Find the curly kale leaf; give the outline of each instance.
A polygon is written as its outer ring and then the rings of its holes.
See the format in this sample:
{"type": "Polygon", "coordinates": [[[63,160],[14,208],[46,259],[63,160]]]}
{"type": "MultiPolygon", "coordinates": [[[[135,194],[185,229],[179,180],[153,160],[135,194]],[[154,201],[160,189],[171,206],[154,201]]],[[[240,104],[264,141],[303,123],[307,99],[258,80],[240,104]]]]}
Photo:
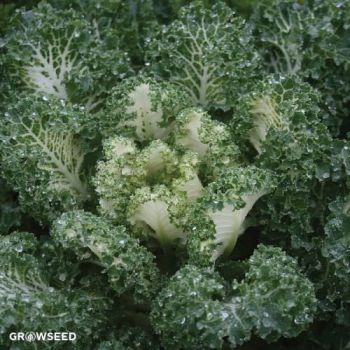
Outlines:
{"type": "Polygon", "coordinates": [[[168,284],[159,294],[153,305],[151,316],[152,323],[156,331],[160,336],[162,344],[168,349],[220,349],[223,345],[238,346],[249,340],[253,334],[270,342],[275,341],[281,337],[295,337],[308,327],[313,320],[317,305],[313,284],[301,273],[296,260],[288,256],[279,248],[260,245],[248,262],[248,271],[240,282],[233,280],[232,288],[228,288],[222,278],[214,270],[200,268],[190,265],[185,266],[176,273],[170,280],[168,284]]]}
{"type": "Polygon", "coordinates": [[[234,14],[232,10],[222,2],[217,3],[208,10],[201,2],[194,2],[180,10],[178,19],[158,31],[150,43],[147,53],[147,59],[153,72],[157,75],[164,77],[177,84],[191,96],[193,103],[208,109],[212,107],[226,109],[230,108],[230,100],[228,94],[237,97],[238,91],[254,80],[254,74],[257,63],[257,58],[251,46],[250,40],[245,31],[244,21],[234,14]]]}
{"type": "MultiPolygon", "coordinates": [[[[257,1],[250,23],[258,40],[259,51],[269,71],[276,73],[298,75],[319,89],[323,94],[322,106],[329,113],[324,115],[324,121],[336,135],[342,131],[340,127],[343,118],[348,115],[347,107],[349,100],[349,22],[350,7],[348,2],[311,0],[297,2],[292,0],[257,1]]],[[[349,126],[345,123],[345,128],[349,126]]]]}
{"type": "Polygon", "coordinates": [[[42,222],[48,222],[58,216],[60,211],[78,206],[88,199],[89,195],[85,179],[86,173],[84,167],[85,155],[90,152],[78,134],[85,115],[77,109],[65,104],[61,101],[53,99],[48,100],[34,97],[27,97],[9,106],[0,120],[1,144],[0,143],[1,170],[4,177],[12,188],[19,193],[19,200],[22,208],[30,213],[42,222]]]}
{"type": "Polygon", "coordinates": [[[100,107],[109,91],[119,80],[132,71],[129,66],[127,54],[120,49],[117,40],[112,44],[106,40],[101,40],[98,30],[84,18],[83,14],[72,9],[58,10],[45,3],[41,3],[31,11],[20,10],[12,19],[12,29],[6,38],[6,59],[11,81],[17,91],[47,96],[52,95],[58,98],[85,105],[87,109],[94,111],[100,107]]]}
{"type": "Polygon", "coordinates": [[[25,330],[46,331],[70,331],[80,334],[77,345],[86,346],[94,340],[98,339],[101,331],[106,324],[108,311],[111,305],[111,300],[104,294],[92,289],[88,291],[81,288],[72,289],[68,285],[61,288],[55,288],[50,285],[45,266],[40,259],[35,257],[35,252],[38,248],[38,243],[34,237],[27,233],[16,233],[2,240],[0,247],[1,252],[0,261],[0,325],[1,335],[0,340],[2,345],[8,345],[9,333],[14,331],[21,332],[25,330]]]}
{"type": "Polygon", "coordinates": [[[139,244],[138,240],[129,235],[124,227],[120,226],[115,227],[105,220],[88,212],[80,211],[72,211],[63,215],[54,222],[52,234],[54,240],[61,244],[63,248],[74,251],[80,260],[84,261],[91,260],[104,269],[108,276],[111,287],[119,296],[126,292],[131,293],[136,302],[146,301],[153,297],[159,286],[160,279],[159,272],[155,264],[153,255],[139,244]]]}

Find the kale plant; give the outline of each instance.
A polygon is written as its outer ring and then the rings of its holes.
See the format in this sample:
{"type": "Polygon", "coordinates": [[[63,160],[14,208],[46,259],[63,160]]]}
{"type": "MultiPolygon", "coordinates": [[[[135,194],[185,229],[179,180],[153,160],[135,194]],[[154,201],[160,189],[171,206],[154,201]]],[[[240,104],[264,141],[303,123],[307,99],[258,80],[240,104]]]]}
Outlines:
{"type": "Polygon", "coordinates": [[[350,1],[331,0],[163,1],[158,0],[27,0],[5,2],[0,8],[0,349],[159,350],[248,350],[350,350],[350,1]],[[74,339],[52,341],[47,334],[59,334],[75,333],[74,339]]]}

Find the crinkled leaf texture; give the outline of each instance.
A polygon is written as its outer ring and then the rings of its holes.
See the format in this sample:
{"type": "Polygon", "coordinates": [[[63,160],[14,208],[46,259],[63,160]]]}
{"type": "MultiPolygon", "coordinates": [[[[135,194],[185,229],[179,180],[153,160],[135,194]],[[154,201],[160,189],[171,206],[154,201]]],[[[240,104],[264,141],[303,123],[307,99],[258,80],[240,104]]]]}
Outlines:
{"type": "Polygon", "coordinates": [[[229,94],[237,96],[239,90],[248,84],[250,79],[254,79],[254,74],[258,61],[254,51],[250,50],[251,46],[250,39],[245,33],[244,22],[227,6],[221,2],[216,3],[212,8],[206,9],[204,5],[199,2],[194,2],[179,11],[179,18],[167,26],[156,32],[154,40],[150,44],[147,52],[149,61],[153,70],[177,84],[191,96],[193,103],[208,109],[212,107],[228,109],[230,105],[229,94]]]}
{"type": "Polygon", "coordinates": [[[0,152],[2,163],[1,169],[4,177],[13,189],[19,192],[19,200],[23,208],[42,222],[48,222],[55,218],[60,211],[67,210],[86,201],[89,195],[85,179],[84,160],[88,151],[78,133],[80,129],[79,124],[83,123],[84,115],[78,110],[58,100],[32,97],[27,97],[9,107],[0,120],[1,138],[0,152]]]}

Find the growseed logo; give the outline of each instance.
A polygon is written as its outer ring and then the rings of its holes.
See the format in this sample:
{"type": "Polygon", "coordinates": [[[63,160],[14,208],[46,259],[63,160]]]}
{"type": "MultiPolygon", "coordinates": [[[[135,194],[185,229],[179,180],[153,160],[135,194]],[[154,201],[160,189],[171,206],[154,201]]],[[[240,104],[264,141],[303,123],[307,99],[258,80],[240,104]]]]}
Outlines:
{"type": "Polygon", "coordinates": [[[9,338],[12,342],[13,341],[36,342],[40,342],[40,341],[44,342],[51,341],[69,341],[71,342],[76,340],[76,333],[72,332],[35,332],[31,331],[29,332],[13,332],[9,334],[9,338]]]}
{"type": "Polygon", "coordinates": [[[34,332],[27,332],[25,335],[25,340],[28,342],[34,342],[36,340],[36,336],[34,332]]]}

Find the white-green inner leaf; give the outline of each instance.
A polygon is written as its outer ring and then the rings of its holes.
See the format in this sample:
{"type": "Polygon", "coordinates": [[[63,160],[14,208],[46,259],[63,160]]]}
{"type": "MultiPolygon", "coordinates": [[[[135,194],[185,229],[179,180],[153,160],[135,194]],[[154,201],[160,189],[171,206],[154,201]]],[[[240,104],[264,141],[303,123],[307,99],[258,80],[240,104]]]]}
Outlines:
{"type": "Polygon", "coordinates": [[[249,131],[249,139],[252,144],[259,154],[262,152],[262,145],[266,138],[268,131],[270,127],[276,128],[280,128],[282,125],[282,117],[277,113],[273,102],[269,96],[265,96],[254,101],[252,106],[251,111],[254,117],[254,124],[253,128],[249,131]]]}
{"type": "Polygon", "coordinates": [[[184,24],[181,28],[184,36],[186,40],[186,44],[181,47],[181,50],[175,50],[173,55],[178,57],[185,67],[177,75],[175,71],[171,79],[188,92],[196,104],[206,107],[211,102],[220,103],[224,102],[221,95],[222,91],[218,69],[218,65],[213,62],[206,62],[205,58],[208,48],[215,48],[219,42],[225,40],[225,36],[217,36],[216,33],[222,24],[218,19],[218,23],[206,23],[203,16],[201,21],[188,23],[184,24]]]}
{"type": "Polygon", "coordinates": [[[185,135],[179,139],[179,143],[185,147],[203,156],[208,150],[208,145],[202,143],[200,138],[199,131],[202,126],[201,117],[201,113],[197,113],[193,112],[190,117],[191,118],[189,122],[185,127],[185,131],[187,131],[186,135],[185,135]]]}
{"type": "Polygon", "coordinates": [[[23,120],[20,125],[25,131],[17,141],[18,146],[21,146],[21,141],[34,150],[39,149],[42,153],[43,157],[39,161],[38,167],[50,173],[50,187],[57,191],[74,190],[85,199],[87,195],[86,185],[80,179],[84,157],[84,153],[80,146],[76,141],[73,132],[51,132],[44,127],[40,121],[36,122],[32,122],[29,127],[23,120]]]}
{"type": "Polygon", "coordinates": [[[150,139],[164,139],[170,131],[159,126],[163,119],[163,112],[161,106],[156,109],[154,108],[151,97],[151,92],[149,84],[141,84],[134,89],[129,95],[130,104],[126,110],[126,114],[134,114],[135,118],[131,120],[127,120],[123,125],[134,127],[136,134],[141,140],[150,139]]]}
{"type": "Polygon", "coordinates": [[[46,48],[42,48],[41,43],[35,45],[29,42],[28,45],[32,48],[33,52],[31,64],[25,67],[26,79],[24,79],[24,83],[31,89],[38,93],[52,95],[62,99],[67,99],[67,93],[64,80],[67,75],[77,63],[77,54],[73,54],[71,44],[75,33],[73,32],[70,36],[66,37],[65,44],[62,44],[64,38],[56,38],[53,33],[52,37],[52,41],[48,43],[46,48]]]}
{"type": "Polygon", "coordinates": [[[218,211],[209,210],[208,214],[214,223],[215,227],[215,242],[217,246],[212,255],[212,260],[214,261],[223,254],[230,254],[236,244],[238,238],[245,230],[244,222],[248,214],[256,202],[264,193],[263,191],[262,193],[246,195],[242,197],[246,204],[242,209],[235,210],[233,206],[229,204],[225,204],[222,210],[218,211]]]}
{"type": "Polygon", "coordinates": [[[184,237],[184,233],[181,229],[177,227],[171,222],[167,204],[160,200],[152,200],[146,202],[139,206],[135,212],[130,218],[129,220],[133,225],[137,225],[151,228],[153,235],[162,245],[166,246],[170,242],[178,238],[182,239],[184,237]]]}
{"type": "Polygon", "coordinates": [[[197,174],[193,173],[193,178],[183,183],[179,184],[176,188],[177,190],[185,192],[187,194],[187,198],[191,201],[193,201],[200,197],[201,194],[203,190],[203,187],[201,182],[197,174]]]}

